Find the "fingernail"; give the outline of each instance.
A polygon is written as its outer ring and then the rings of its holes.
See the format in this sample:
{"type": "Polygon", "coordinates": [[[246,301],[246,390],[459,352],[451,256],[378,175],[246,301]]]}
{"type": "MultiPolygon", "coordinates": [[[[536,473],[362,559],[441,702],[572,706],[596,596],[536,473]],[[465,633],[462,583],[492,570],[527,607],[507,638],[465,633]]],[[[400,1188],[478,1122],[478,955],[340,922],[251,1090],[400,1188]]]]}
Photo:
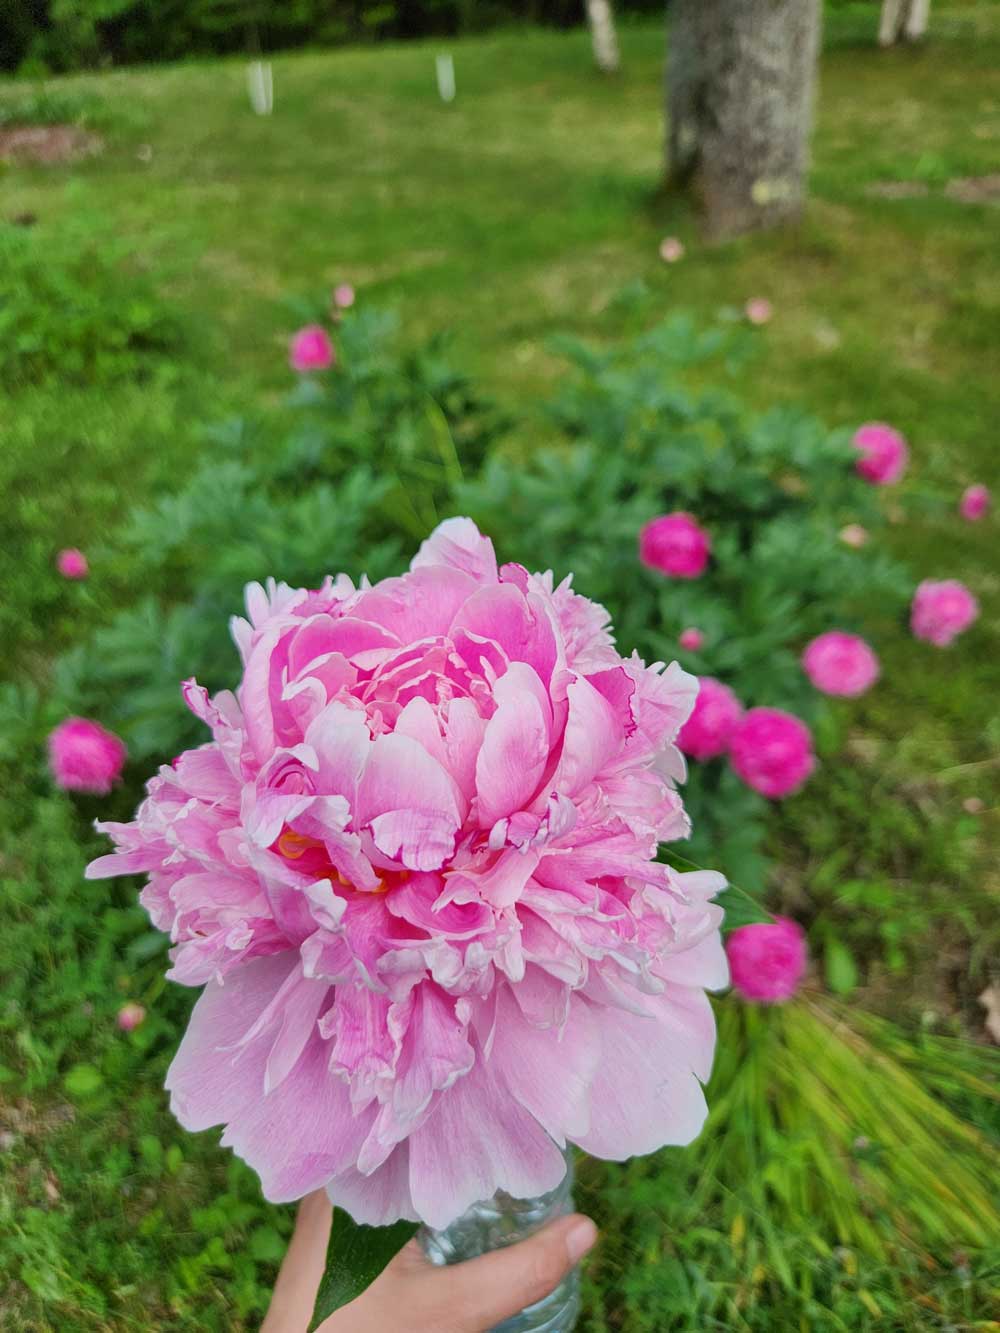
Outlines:
{"type": "Polygon", "coordinates": [[[566,1238],[566,1245],[569,1256],[573,1263],[578,1262],[594,1245],[598,1236],[597,1228],[592,1220],[584,1218],[571,1228],[566,1238]]]}

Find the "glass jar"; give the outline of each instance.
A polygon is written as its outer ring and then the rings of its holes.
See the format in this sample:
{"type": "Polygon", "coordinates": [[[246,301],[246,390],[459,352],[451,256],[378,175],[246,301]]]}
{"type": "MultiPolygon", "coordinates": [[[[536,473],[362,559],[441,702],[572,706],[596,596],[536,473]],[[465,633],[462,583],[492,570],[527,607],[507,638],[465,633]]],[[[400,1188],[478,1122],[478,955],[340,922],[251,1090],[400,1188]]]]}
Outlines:
{"type": "MultiPolygon", "coordinates": [[[[472,1206],[446,1228],[436,1231],[424,1226],[418,1234],[419,1243],[433,1263],[443,1265],[460,1262],[525,1239],[553,1219],[573,1212],[573,1169],[571,1152],[566,1150],[567,1172],[559,1186],[547,1194],[528,1199],[515,1199],[501,1191],[490,1199],[472,1206]]],[[[572,1333],[580,1309],[579,1270],[575,1268],[549,1296],[495,1326],[491,1333],[572,1333]]]]}

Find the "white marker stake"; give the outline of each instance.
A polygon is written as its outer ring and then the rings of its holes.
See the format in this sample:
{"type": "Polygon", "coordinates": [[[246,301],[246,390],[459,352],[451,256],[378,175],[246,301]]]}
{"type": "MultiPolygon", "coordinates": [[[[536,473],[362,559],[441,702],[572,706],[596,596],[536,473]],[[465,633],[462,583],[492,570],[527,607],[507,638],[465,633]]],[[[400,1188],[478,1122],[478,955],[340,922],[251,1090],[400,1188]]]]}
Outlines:
{"type": "Polygon", "coordinates": [[[254,61],[247,68],[247,83],[250,102],[255,113],[262,116],[271,114],[273,110],[273,83],[272,68],[270,62],[254,61]]]}
{"type": "Polygon", "coordinates": [[[436,56],[436,69],[438,90],[442,101],[449,103],[454,100],[456,93],[454,62],[450,54],[436,56]]]}

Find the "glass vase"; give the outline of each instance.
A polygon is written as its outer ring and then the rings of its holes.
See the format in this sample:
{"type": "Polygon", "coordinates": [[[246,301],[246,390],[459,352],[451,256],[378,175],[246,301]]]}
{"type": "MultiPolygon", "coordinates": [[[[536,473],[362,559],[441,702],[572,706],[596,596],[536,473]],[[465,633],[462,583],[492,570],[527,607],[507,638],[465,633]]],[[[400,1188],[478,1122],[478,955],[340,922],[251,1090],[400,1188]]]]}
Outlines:
{"type": "MultiPolygon", "coordinates": [[[[553,1219],[573,1211],[572,1191],[573,1179],[572,1156],[566,1151],[567,1172],[560,1186],[548,1193],[531,1199],[516,1199],[501,1191],[488,1200],[474,1205],[443,1230],[435,1230],[425,1227],[418,1233],[419,1242],[431,1261],[439,1265],[457,1263],[525,1239],[553,1219]]],[[[574,1328],[580,1307],[579,1270],[575,1267],[564,1281],[545,1298],[495,1326],[491,1333],[569,1333],[574,1328]]]]}

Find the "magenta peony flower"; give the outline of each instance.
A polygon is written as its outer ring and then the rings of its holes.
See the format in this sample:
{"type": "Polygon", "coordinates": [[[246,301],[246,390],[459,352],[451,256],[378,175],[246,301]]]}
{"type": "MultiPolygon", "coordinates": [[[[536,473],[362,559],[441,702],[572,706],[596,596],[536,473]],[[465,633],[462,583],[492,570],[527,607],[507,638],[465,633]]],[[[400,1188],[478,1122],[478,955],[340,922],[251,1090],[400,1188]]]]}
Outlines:
{"type": "Polygon", "coordinates": [[[727,937],[726,948],[734,988],[749,1000],[762,1003],[778,1003],[788,1000],[797,990],[805,974],[807,965],[807,949],[804,933],[799,925],[789,918],[777,917],[773,923],[758,923],[737,928],[727,937]]]}
{"type": "Polygon", "coordinates": [[[679,748],[686,754],[699,761],[709,760],[725,753],[743,714],[742,706],[732,690],[720,681],[710,677],[701,677],[698,683],[698,694],[692,714],[681,730],[678,739],[679,748]]]}
{"type": "Polygon", "coordinates": [[[120,776],[127,754],[126,747],[120,738],[94,721],[78,717],[70,717],[58,725],[49,736],[48,743],[50,768],[56,783],[62,789],[102,795],[107,794],[120,776]]]}
{"type": "Polygon", "coordinates": [[[680,874],[655,860],[659,841],[684,836],[688,823],[673,781],[684,769],[673,741],[695,702],[696,681],[681,670],[618,655],[602,607],[516,564],[497,566],[492,545],[468,519],[450,519],[424,543],[406,575],[356,587],[343,574],[312,592],[275,583],[247,588],[248,621],[233,622],[245,669],[239,691],[214,696],[189,680],[184,698],[213,736],[152,778],[134,824],[101,824],[118,849],[89,866],[89,877],[148,873],[142,900],[156,925],[172,934],[172,979],[205,987],[167,1078],[173,1108],[186,1128],[225,1124],[224,1141],[259,1172],[268,1199],[291,1200],[322,1186],[360,1221],[382,1223],[404,1216],[440,1226],[499,1187],[521,1198],[552,1189],[565,1171],[561,1147],[568,1139],[598,1156],[618,1158],[693,1139],[703,1123],[715,1028],[705,989],[724,985],[727,973],[712,897],[725,882],[714,872],[680,874]]]}
{"type": "Polygon", "coordinates": [[[840,631],[829,631],[812,640],[807,646],[802,657],[803,668],[815,688],[829,695],[856,697],[867,691],[878,679],[880,667],[877,656],[868,644],[860,637],[840,631]]]}
{"type": "Polygon", "coordinates": [[[333,345],[327,331],[320,325],[309,325],[298,331],[291,340],[289,359],[292,369],[300,373],[326,369],[333,364],[335,357],[333,345]]]}
{"type": "Polygon", "coordinates": [[[963,492],[960,502],[959,510],[962,517],[968,521],[975,522],[983,518],[989,510],[991,497],[989,490],[985,485],[977,484],[969,487],[963,492]]]}
{"type": "Polygon", "coordinates": [[[744,309],[746,317],[751,324],[758,326],[768,323],[773,318],[773,307],[771,302],[765,298],[757,297],[747,301],[744,309]]]}
{"type": "Polygon", "coordinates": [[[670,236],[663,239],[659,247],[659,253],[662,260],[667,263],[676,263],[684,256],[685,248],[682,242],[678,238],[670,236]]]}
{"type": "Polygon", "coordinates": [[[341,283],[334,288],[333,295],[333,303],[336,308],[341,309],[346,309],[352,307],[355,302],[356,296],[354,287],[348,283],[341,283]]]}
{"type": "Polygon", "coordinates": [[[855,465],[857,472],[869,482],[876,485],[887,485],[897,482],[902,476],[907,466],[909,451],[904,437],[892,427],[882,423],[873,422],[862,425],[855,433],[852,442],[859,455],[855,465]]]}
{"type": "Polygon", "coordinates": [[[839,531],[839,539],[846,545],[855,549],[860,549],[869,541],[869,533],[864,527],[852,522],[839,531]]]}
{"type": "Polygon", "coordinates": [[[941,581],[925,580],[917,587],[911,606],[911,630],[916,637],[940,647],[948,646],[956,636],[965,630],[979,617],[979,603],[967,587],[958,580],[951,579],[941,581]]]}
{"type": "Polygon", "coordinates": [[[701,576],[707,564],[711,548],[709,536],[688,513],[675,512],[654,518],[642,528],[639,540],[640,560],[648,567],[671,577],[690,579],[701,576]]]}
{"type": "Polygon", "coordinates": [[[730,760],[737,775],[750,787],[770,799],[780,799],[797,791],[813,771],[815,764],[810,731],[800,719],[782,710],[766,707],[755,707],[746,712],[736,728],[730,743],[730,760]]]}
{"type": "Polygon", "coordinates": [[[89,570],[88,562],[84,554],[77,548],[66,548],[58,552],[56,560],[56,566],[58,571],[64,578],[72,580],[81,580],[87,577],[89,570]]]}
{"type": "Polygon", "coordinates": [[[683,630],[679,636],[678,642],[680,647],[686,651],[695,652],[699,651],[704,644],[705,638],[703,632],[699,629],[694,627],[690,627],[683,630]]]}
{"type": "Polygon", "coordinates": [[[146,1010],[141,1004],[134,1002],[128,1002],[120,1008],[117,1015],[117,1025],[122,1031],[129,1032],[135,1029],[145,1020],[146,1010]]]}

